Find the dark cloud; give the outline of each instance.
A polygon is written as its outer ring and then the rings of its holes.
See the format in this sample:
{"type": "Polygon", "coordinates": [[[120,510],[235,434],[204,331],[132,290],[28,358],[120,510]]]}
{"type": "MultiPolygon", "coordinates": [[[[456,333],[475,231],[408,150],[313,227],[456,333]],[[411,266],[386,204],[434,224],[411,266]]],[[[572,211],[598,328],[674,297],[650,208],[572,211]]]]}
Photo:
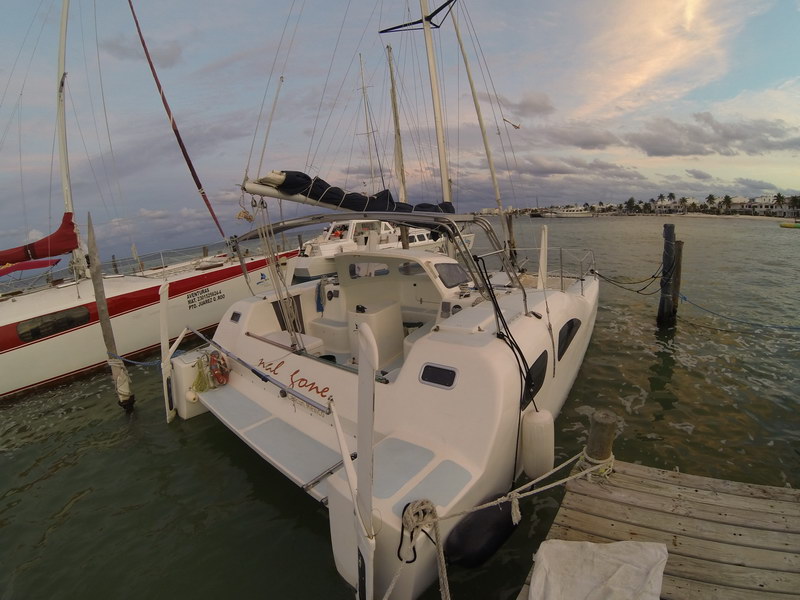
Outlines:
{"type": "Polygon", "coordinates": [[[776,191],[779,189],[775,185],[765,181],[745,178],[738,178],[734,180],[737,185],[741,186],[742,189],[750,191],[747,193],[762,193],[766,191],[776,191]]]}
{"type": "MultiPolygon", "coordinates": [[[[136,38],[126,37],[107,39],[101,42],[101,48],[115,58],[122,60],[132,60],[141,61],[144,55],[141,44],[136,38]]],[[[169,68],[181,62],[182,58],[182,47],[173,40],[162,42],[148,41],[148,49],[155,66],[161,68],[169,68]]]]}
{"type": "Polygon", "coordinates": [[[633,147],[640,149],[649,156],[703,156],[715,154],[726,156],[732,156],[741,154],[758,155],[770,152],[789,150],[800,150],[800,138],[797,127],[793,127],[782,120],[755,119],[726,122],[721,122],[707,112],[693,114],[694,123],[679,123],[668,118],[657,118],[646,123],[643,131],[626,135],[625,140],[633,147]]]}
{"type": "Polygon", "coordinates": [[[518,119],[542,116],[555,112],[555,108],[547,94],[536,92],[528,92],[518,101],[513,101],[501,96],[499,100],[506,114],[511,115],[513,119],[518,119]]]}
{"type": "Polygon", "coordinates": [[[609,131],[597,129],[592,124],[571,124],[563,126],[546,127],[542,132],[547,139],[552,142],[560,145],[576,147],[586,150],[591,150],[604,149],[609,146],[622,144],[621,140],[615,135],[609,131]]]}
{"type": "Polygon", "coordinates": [[[713,176],[703,171],[696,169],[686,169],[685,172],[695,179],[702,180],[709,180],[713,179],[713,176]]]}

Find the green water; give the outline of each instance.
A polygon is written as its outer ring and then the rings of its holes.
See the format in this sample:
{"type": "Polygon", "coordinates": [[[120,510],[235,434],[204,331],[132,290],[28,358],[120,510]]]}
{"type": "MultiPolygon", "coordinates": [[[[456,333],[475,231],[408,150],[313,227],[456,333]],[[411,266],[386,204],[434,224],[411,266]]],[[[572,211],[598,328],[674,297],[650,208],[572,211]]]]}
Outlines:
{"type": "MultiPolygon", "coordinates": [[[[136,413],[128,418],[117,406],[105,374],[0,405],[0,599],[61,598],[353,598],[336,572],[330,548],[326,510],[274,471],[210,415],[165,425],[159,372],[151,367],[135,367],[131,370],[137,398],[136,413]]],[[[615,279],[641,280],[655,272],[661,258],[663,223],[674,222],[678,239],[685,241],[682,291],[689,300],[717,314],[747,322],[730,321],[683,303],[675,331],[660,335],[655,326],[658,296],[637,295],[603,283],[595,333],[576,384],[557,422],[557,460],[574,455],[585,441],[589,415],[598,408],[611,408],[620,418],[620,434],[613,449],[618,459],[701,475],[774,486],[800,486],[799,332],[758,327],[765,324],[800,327],[799,232],[766,220],[671,217],[611,218],[548,220],[550,244],[594,249],[599,273],[615,279]]],[[[514,599],[530,567],[531,557],[557,510],[559,491],[522,504],[523,521],[509,541],[484,567],[473,570],[449,569],[453,598],[514,599]]],[[[520,246],[530,242],[543,220],[518,219],[514,226],[520,246]]],[[[424,598],[439,598],[435,584],[424,598]]]]}

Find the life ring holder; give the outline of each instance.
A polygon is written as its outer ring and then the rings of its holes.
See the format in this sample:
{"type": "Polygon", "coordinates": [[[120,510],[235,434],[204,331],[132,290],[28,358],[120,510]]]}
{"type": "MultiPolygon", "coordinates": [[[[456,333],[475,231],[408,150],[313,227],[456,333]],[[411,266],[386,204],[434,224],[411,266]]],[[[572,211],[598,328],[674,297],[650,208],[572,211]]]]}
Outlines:
{"type": "Polygon", "coordinates": [[[219,351],[214,350],[209,356],[209,369],[214,379],[218,385],[223,385],[227,383],[229,379],[230,370],[224,357],[219,351]]]}

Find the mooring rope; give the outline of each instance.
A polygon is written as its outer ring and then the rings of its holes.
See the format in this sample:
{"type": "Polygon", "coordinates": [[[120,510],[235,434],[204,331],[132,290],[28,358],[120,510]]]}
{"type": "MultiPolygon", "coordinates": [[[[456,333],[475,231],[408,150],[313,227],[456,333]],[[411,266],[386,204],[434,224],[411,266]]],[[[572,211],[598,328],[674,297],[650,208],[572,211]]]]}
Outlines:
{"type": "MultiPolygon", "coordinates": [[[[434,504],[428,499],[418,500],[407,504],[403,512],[402,520],[403,530],[407,531],[412,545],[412,549],[419,532],[424,533],[436,547],[441,597],[445,600],[450,598],[443,547],[440,537],[438,525],[440,521],[461,517],[486,508],[510,502],[512,522],[516,525],[521,521],[521,512],[519,506],[519,500],[538,494],[578,478],[591,476],[606,477],[613,471],[614,458],[613,453],[608,459],[598,460],[587,456],[585,450],[566,460],[546,473],[516,488],[500,498],[472,508],[442,517],[438,516],[434,504]],[[535,489],[530,489],[536,484],[577,461],[579,470],[561,479],[535,489]],[[430,538],[423,529],[429,526],[434,527],[434,539],[430,538]]],[[[403,539],[398,550],[399,565],[383,598],[388,599],[405,565],[416,561],[416,549],[412,560],[405,560],[400,555],[403,539]]]]}

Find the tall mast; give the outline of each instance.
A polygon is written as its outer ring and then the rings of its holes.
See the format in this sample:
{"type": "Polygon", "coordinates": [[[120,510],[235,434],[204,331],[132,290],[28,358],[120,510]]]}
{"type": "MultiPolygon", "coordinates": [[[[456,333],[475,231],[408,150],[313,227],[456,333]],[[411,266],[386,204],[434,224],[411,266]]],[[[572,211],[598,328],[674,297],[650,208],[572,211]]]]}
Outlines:
{"type": "Polygon", "coordinates": [[[399,111],[397,101],[392,49],[390,45],[386,45],[387,52],[391,85],[390,91],[394,128],[394,154],[395,168],[399,182],[399,200],[403,203],[407,203],[407,196],[405,175],[399,119],[399,111]]]}
{"type": "MultiPolygon", "coordinates": [[[[463,43],[456,17],[455,10],[451,15],[451,17],[462,57],[471,92],[484,145],[494,191],[496,203],[499,210],[502,214],[502,205],[498,180],[497,179],[496,172],[479,101],[466,52],[463,43]]],[[[507,240],[509,240],[509,234],[507,225],[505,219],[501,219],[504,234],[507,240]]]]}
{"type": "Polygon", "coordinates": [[[444,202],[451,202],[451,191],[444,135],[441,100],[433,44],[429,11],[427,0],[420,0],[420,4],[428,65],[433,104],[434,118],[436,129],[437,144],[442,190],[442,197],[444,202]]]}
{"type": "MultiPolygon", "coordinates": [[[[57,81],[57,118],[56,122],[57,130],[61,185],[64,199],[64,209],[66,213],[74,213],[71,186],[66,133],[65,94],[66,75],[65,66],[66,43],[69,7],[69,0],[63,0],[60,27],[57,81]]],[[[85,262],[79,243],[77,248],[72,251],[72,263],[76,278],[85,275],[85,262]]]]}

